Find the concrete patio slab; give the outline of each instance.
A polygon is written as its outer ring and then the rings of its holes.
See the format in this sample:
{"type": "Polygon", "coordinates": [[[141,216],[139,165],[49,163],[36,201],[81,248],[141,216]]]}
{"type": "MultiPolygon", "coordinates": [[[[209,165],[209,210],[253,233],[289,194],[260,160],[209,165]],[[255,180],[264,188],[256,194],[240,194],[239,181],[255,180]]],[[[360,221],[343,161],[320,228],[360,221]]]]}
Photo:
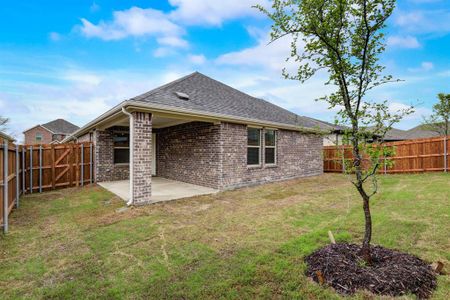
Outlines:
{"type": "MultiPolygon", "coordinates": [[[[218,190],[210,188],[177,181],[159,177],[152,177],[152,202],[156,202],[172,200],[202,195],[217,193],[218,190]]],[[[129,180],[124,180],[120,181],[115,181],[103,182],[97,183],[102,187],[115,194],[125,201],[129,201],[130,195],[129,180]]]]}

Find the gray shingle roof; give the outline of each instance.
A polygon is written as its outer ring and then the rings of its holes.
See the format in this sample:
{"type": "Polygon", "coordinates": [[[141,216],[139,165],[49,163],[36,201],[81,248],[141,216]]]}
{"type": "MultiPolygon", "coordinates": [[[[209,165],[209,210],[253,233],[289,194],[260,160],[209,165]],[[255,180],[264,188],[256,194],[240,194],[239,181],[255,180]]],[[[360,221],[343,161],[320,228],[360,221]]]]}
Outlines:
{"type": "Polygon", "coordinates": [[[198,72],[195,72],[191,74],[128,100],[139,102],[171,106],[172,107],[226,115],[236,117],[253,119],[262,121],[266,121],[317,129],[328,129],[326,125],[322,122],[308,117],[303,117],[284,109],[265,100],[253,97],[198,72]],[[177,96],[177,93],[183,93],[188,95],[189,99],[183,99],[177,96]]]}
{"type": "Polygon", "coordinates": [[[408,138],[407,131],[402,130],[394,128],[393,128],[387,132],[385,138],[383,138],[387,141],[393,141],[404,140],[408,138]]]}
{"type": "Polygon", "coordinates": [[[50,122],[40,125],[43,127],[47,129],[56,134],[70,134],[74,132],[79,129],[79,127],[63,119],[57,119],[50,122]]]}
{"type": "Polygon", "coordinates": [[[441,136],[440,135],[438,132],[431,130],[428,129],[427,126],[423,125],[419,125],[407,131],[408,140],[409,139],[429,138],[441,136]]]}

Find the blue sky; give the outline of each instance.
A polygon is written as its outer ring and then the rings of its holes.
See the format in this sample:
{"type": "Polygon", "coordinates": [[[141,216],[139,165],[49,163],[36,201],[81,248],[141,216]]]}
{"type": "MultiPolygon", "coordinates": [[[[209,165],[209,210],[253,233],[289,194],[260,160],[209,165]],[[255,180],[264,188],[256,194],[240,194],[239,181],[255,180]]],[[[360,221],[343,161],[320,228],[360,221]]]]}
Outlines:
{"type": "MultiPolygon", "coordinates": [[[[281,70],[289,53],[288,39],[267,45],[270,22],[250,6],[257,3],[268,6],[269,0],[229,0],[225,1],[191,0],[147,1],[85,1],[77,0],[55,1],[3,1],[0,13],[0,25],[2,29],[0,36],[0,114],[12,118],[8,131],[21,139],[23,129],[61,117],[81,126],[121,101],[197,70],[252,95],[263,98],[297,113],[329,121],[334,120],[334,112],[327,109],[326,103],[313,101],[331,90],[324,85],[325,78],[320,74],[304,84],[281,79],[281,70]]],[[[438,92],[450,92],[450,4],[448,0],[399,0],[395,13],[390,19],[387,34],[388,49],[381,59],[387,67],[387,72],[405,81],[380,88],[369,95],[376,100],[389,100],[393,109],[412,104],[417,106],[416,113],[397,126],[404,129],[420,124],[423,115],[429,114],[438,92]]]]}

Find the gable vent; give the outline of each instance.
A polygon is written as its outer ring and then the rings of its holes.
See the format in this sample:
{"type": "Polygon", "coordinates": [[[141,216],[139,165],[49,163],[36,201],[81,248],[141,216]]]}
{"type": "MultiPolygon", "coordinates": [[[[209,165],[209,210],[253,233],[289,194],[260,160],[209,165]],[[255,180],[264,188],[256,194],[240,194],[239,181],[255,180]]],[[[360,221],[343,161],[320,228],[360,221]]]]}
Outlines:
{"type": "Polygon", "coordinates": [[[181,92],[175,92],[176,96],[180,99],[185,100],[189,100],[189,95],[185,93],[181,92]]]}

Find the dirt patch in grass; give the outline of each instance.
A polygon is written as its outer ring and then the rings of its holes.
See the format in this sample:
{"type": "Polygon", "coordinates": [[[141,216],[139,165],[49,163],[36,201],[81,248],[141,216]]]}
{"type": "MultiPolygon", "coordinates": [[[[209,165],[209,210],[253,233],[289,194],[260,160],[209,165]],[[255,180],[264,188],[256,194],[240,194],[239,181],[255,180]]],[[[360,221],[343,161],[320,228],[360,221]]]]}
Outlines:
{"type": "Polygon", "coordinates": [[[307,275],[317,282],[330,284],[337,292],[344,294],[353,294],[358,290],[364,289],[376,294],[384,295],[397,296],[408,294],[414,294],[422,299],[428,298],[436,287],[436,274],[427,263],[415,256],[394,250],[388,249],[378,246],[372,247],[372,257],[373,261],[372,265],[366,265],[362,259],[357,255],[360,251],[360,246],[353,244],[339,243],[325,246],[305,258],[308,265],[307,275]]]}

